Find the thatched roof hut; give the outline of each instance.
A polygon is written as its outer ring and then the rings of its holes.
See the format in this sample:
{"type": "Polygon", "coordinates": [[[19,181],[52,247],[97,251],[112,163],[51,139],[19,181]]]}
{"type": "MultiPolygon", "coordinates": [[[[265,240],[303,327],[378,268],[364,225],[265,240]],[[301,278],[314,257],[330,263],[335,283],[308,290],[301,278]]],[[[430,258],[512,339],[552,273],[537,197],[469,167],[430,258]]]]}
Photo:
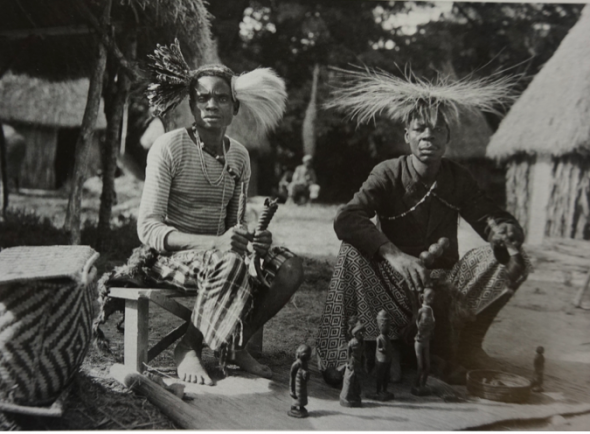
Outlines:
{"type": "MultiPolygon", "coordinates": [[[[88,92],[89,80],[84,78],[62,82],[52,82],[42,79],[8,73],[0,80],[0,122],[12,125],[24,138],[24,162],[8,161],[9,166],[20,164],[19,168],[11,167],[11,171],[19,171],[20,185],[24,187],[50,189],[58,187],[66,181],[74,153],[75,139],[81,125],[88,92]],[[60,156],[71,163],[58,161],[60,156]]],[[[90,171],[95,173],[99,166],[98,136],[96,136],[91,151],[93,155],[90,171]]],[[[101,105],[95,129],[100,130],[106,129],[106,119],[101,105]]]]}
{"type": "MultiPolygon", "coordinates": [[[[83,78],[61,82],[53,82],[43,79],[30,77],[25,75],[15,75],[8,72],[0,81],[0,121],[11,124],[28,124],[52,128],[69,128],[80,127],[86,103],[86,98],[88,93],[89,79],[83,78]]],[[[103,103],[101,103],[96,129],[104,129],[106,125],[103,103]]]]}
{"type": "Polygon", "coordinates": [[[590,239],[590,160],[589,156],[590,146],[590,43],[590,6],[585,6],[579,20],[564,39],[551,59],[547,62],[512,108],[492,138],[487,151],[487,156],[507,163],[507,206],[521,221],[527,230],[528,242],[539,243],[545,235],[552,236],[590,239]]]}

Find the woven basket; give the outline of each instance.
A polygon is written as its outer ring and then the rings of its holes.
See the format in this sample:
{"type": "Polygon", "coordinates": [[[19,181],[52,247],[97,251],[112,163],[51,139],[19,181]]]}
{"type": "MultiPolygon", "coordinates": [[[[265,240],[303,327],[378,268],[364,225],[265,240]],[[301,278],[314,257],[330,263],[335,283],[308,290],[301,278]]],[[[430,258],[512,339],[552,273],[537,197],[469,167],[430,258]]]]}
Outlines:
{"type": "Polygon", "coordinates": [[[91,339],[94,304],[96,300],[96,269],[92,266],[99,254],[88,246],[40,246],[11,248],[0,251],[0,403],[15,404],[25,406],[43,406],[51,404],[70,382],[80,366],[87,352],[91,339]]]}
{"type": "Polygon", "coordinates": [[[526,378],[513,374],[499,371],[489,370],[474,370],[467,373],[467,388],[470,394],[486,399],[510,403],[523,403],[529,400],[531,386],[531,382],[526,378]]]}

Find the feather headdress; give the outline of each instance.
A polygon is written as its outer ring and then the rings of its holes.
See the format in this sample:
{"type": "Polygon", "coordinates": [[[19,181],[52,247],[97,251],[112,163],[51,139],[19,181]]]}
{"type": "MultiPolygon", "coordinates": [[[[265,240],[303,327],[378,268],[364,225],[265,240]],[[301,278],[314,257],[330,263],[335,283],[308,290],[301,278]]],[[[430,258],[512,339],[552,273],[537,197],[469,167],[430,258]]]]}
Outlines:
{"type": "Polygon", "coordinates": [[[161,116],[178,106],[189,94],[190,86],[195,85],[195,80],[202,76],[209,75],[219,76],[227,80],[231,87],[232,97],[239,102],[239,110],[237,116],[249,119],[254,119],[257,129],[264,133],[276,127],[283,115],[286,107],[287,92],[284,81],[271,68],[258,68],[240,75],[236,75],[228,68],[222,65],[206,65],[196,70],[191,71],[181,53],[178,39],[168,47],[159,45],[153,55],[148,56],[153,62],[148,66],[152,74],[152,82],[145,93],[156,115],[161,116]]]}
{"type": "Polygon", "coordinates": [[[383,71],[366,68],[355,71],[337,69],[339,86],[332,94],[332,99],[325,104],[325,108],[333,108],[345,113],[359,124],[369,122],[382,113],[395,121],[408,122],[412,116],[417,115],[435,124],[438,116],[442,115],[447,124],[457,123],[461,112],[465,110],[478,110],[499,113],[498,108],[516,99],[512,92],[515,79],[511,77],[452,80],[441,76],[434,82],[419,78],[410,72],[402,78],[383,71]]]}

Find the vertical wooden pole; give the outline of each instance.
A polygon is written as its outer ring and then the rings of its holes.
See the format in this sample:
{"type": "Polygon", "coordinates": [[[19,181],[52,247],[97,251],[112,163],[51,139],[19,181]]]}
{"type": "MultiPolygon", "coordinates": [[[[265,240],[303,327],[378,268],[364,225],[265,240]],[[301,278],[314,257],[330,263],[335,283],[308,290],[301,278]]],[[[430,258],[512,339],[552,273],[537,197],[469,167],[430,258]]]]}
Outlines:
{"type": "Polygon", "coordinates": [[[149,299],[140,297],[138,300],[125,300],[125,323],[124,346],[124,362],[126,366],[141,373],[145,368],[143,364],[147,362],[148,345],[149,311],[149,299]]]}
{"type": "MultiPolygon", "coordinates": [[[[80,244],[81,240],[81,207],[82,191],[87,172],[87,161],[96,123],[101,99],[103,79],[106,63],[106,47],[97,39],[97,53],[96,62],[90,80],[87,104],[84,114],[79,138],[76,145],[74,169],[72,187],[69,197],[65,225],[66,230],[69,232],[70,244],[80,244]]],[[[112,0],[106,0],[102,20],[103,25],[109,22],[112,0]]]]}
{"type": "Polygon", "coordinates": [[[8,178],[7,169],[8,171],[7,156],[7,148],[6,141],[2,125],[0,122],[0,169],[2,177],[3,202],[2,209],[2,214],[5,218],[6,210],[9,204],[9,197],[8,178]]]}
{"type": "MultiPolygon", "coordinates": [[[[103,165],[102,176],[103,183],[99,213],[99,219],[97,233],[97,249],[102,252],[109,237],[112,208],[116,198],[115,185],[115,175],[117,167],[117,159],[119,152],[119,145],[122,132],[122,127],[125,105],[132,80],[122,70],[114,56],[108,56],[108,74],[107,85],[104,92],[105,102],[105,111],[107,118],[107,131],[106,138],[103,144],[102,161],[103,165]]],[[[131,51],[134,47],[134,32],[127,31],[123,36],[124,44],[123,51],[125,56],[129,56],[131,51]]]]}

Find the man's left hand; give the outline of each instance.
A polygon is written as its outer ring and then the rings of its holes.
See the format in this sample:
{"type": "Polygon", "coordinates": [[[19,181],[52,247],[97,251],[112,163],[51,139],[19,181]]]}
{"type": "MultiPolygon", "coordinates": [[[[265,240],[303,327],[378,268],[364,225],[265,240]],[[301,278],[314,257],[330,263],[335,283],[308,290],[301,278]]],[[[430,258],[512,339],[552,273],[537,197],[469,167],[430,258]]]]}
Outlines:
{"type": "Polygon", "coordinates": [[[262,231],[255,231],[252,245],[254,250],[260,257],[264,257],[270,248],[272,244],[272,234],[267,229],[262,231]]]}
{"type": "Polygon", "coordinates": [[[521,229],[517,226],[506,222],[502,222],[497,225],[497,231],[491,234],[490,243],[494,246],[510,247],[520,248],[520,247],[524,241],[524,235],[521,229]]]}

